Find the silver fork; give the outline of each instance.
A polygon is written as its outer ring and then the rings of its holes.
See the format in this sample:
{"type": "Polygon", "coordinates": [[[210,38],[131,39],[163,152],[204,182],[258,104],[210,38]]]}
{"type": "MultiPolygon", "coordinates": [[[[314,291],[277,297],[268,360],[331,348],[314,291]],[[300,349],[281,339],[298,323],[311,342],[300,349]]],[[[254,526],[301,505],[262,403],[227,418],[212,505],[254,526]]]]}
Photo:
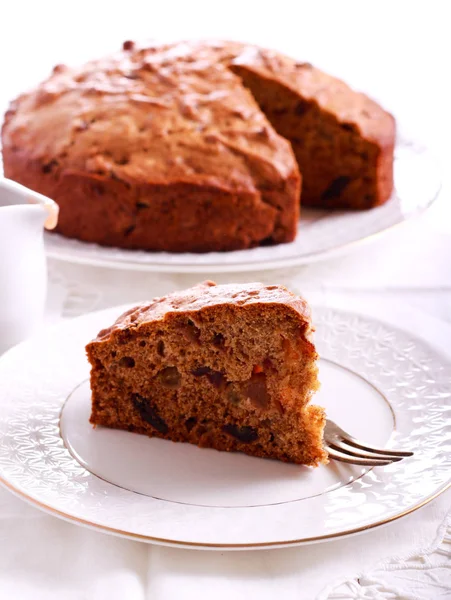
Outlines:
{"type": "Polygon", "coordinates": [[[401,460],[414,454],[413,452],[374,448],[356,439],[347,433],[332,421],[327,419],[324,431],[324,446],[331,459],[355,465],[374,466],[384,466],[401,460]]]}

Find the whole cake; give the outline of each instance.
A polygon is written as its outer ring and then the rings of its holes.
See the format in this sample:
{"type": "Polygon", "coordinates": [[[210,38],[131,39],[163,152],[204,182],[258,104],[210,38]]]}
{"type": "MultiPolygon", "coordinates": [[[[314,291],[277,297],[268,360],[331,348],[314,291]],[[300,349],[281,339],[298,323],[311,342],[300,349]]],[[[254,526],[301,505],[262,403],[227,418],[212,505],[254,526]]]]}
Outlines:
{"type": "Polygon", "coordinates": [[[226,451],[239,451],[250,455],[309,465],[327,462],[327,454],[323,448],[322,437],[325,420],[323,409],[309,404],[311,396],[318,387],[315,347],[310,339],[312,328],[307,303],[281,286],[260,284],[218,285],[208,281],[193,288],[151,301],[126,312],[110,327],[102,331],[86,348],[91,367],[92,410],[91,423],[226,451]]]}
{"type": "Polygon", "coordinates": [[[141,48],[127,41],[121,53],[72,69],[58,64],[49,78],[36,89],[17,98],[7,111],[2,130],[4,175],[56,200],[61,208],[57,231],[66,236],[100,244],[134,249],[205,252],[247,248],[263,244],[278,244],[295,239],[302,176],[302,203],[321,208],[365,209],[381,204],[389,198],[393,187],[393,152],[395,132],[394,119],[373,101],[306,63],[300,63],[272,51],[234,42],[186,42],[141,48]]]}

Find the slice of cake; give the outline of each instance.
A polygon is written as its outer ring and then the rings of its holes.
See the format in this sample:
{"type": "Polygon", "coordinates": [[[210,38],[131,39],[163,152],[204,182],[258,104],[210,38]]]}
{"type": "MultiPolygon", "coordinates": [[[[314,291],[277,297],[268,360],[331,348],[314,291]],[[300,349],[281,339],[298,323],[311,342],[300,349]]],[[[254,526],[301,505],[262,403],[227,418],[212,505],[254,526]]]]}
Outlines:
{"type": "Polygon", "coordinates": [[[206,282],[190,289],[153,300],[126,312],[110,327],[101,331],[86,348],[91,367],[92,410],[91,423],[227,451],[240,451],[250,455],[315,466],[328,460],[322,444],[322,434],[325,422],[323,409],[308,403],[318,386],[315,348],[310,338],[312,330],[309,308],[305,301],[281,286],[256,283],[222,285],[206,282]]]}
{"type": "Polygon", "coordinates": [[[274,51],[235,43],[226,43],[216,52],[225,52],[231,69],[240,76],[277,132],[291,142],[302,177],[302,205],[318,208],[362,210],[383,204],[390,198],[393,188],[393,169],[396,128],[394,117],[369,97],[350,88],[346,83],[319,70],[309,63],[297,61],[274,51]]]}

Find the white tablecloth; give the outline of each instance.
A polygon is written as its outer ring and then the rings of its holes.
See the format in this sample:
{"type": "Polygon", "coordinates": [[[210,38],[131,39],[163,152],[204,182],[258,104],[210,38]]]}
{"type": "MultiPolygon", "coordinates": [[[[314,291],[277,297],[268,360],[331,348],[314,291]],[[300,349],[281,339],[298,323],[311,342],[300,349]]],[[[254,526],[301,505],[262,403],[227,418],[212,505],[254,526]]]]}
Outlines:
{"type": "MultiPolygon", "coordinates": [[[[242,39],[276,47],[320,65],[380,99],[435,152],[444,169],[444,187],[439,202],[420,219],[395,230],[344,257],[302,268],[236,275],[209,275],[219,282],[256,279],[284,283],[304,293],[310,301],[350,307],[398,320],[415,330],[420,323],[443,349],[451,354],[451,210],[449,178],[451,123],[447,77],[450,52],[448,22],[443,4],[438,0],[426,3],[381,0],[376,4],[350,1],[305,3],[230,0],[224,4],[197,1],[185,2],[146,3],[130,0],[126,3],[80,1],[74,4],[44,1],[10,3],[2,13],[0,44],[1,69],[0,108],[6,107],[7,100],[46,75],[55,62],[77,62],[119,46],[123,39],[157,37],[215,37],[242,39]]],[[[280,598],[284,600],[339,599],[451,599],[451,522],[446,519],[451,506],[451,491],[414,513],[387,526],[349,539],[292,549],[231,553],[179,550],[147,545],[96,533],[50,517],[4,491],[0,489],[0,597],[22,600],[85,599],[173,600],[211,598],[232,600],[280,598]]],[[[51,262],[47,322],[130,301],[134,301],[193,284],[199,276],[142,274],[79,267],[51,262]]]]}

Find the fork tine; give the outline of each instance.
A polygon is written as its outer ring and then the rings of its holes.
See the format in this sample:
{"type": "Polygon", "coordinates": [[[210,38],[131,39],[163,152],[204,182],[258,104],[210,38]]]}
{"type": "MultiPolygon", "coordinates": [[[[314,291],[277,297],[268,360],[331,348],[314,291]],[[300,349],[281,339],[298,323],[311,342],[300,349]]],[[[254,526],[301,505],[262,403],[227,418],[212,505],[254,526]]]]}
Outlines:
{"type": "Polygon", "coordinates": [[[400,451],[388,449],[381,449],[365,445],[351,436],[348,437],[344,438],[343,437],[342,441],[347,444],[356,448],[369,452],[377,453],[377,454],[401,458],[413,456],[414,453],[409,451],[400,451]]]}
{"type": "Polygon", "coordinates": [[[352,447],[346,447],[345,443],[348,443],[343,440],[343,442],[329,441],[330,447],[343,453],[353,457],[374,459],[378,459],[387,461],[392,462],[396,462],[401,460],[405,457],[395,455],[381,454],[374,452],[365,452],[357,448],[352,447]]]}
{"type": "Polygon", "coordinates": [[[325,438],[328,438],[328,441],[335,443],[339,441],[343,442],[350,446],[369,452],[373,452],[383,456],[396,457],[408,457],[413,455],[413,452],[405,451],[400,451],[388,449],[375,448],[367,445],[353,437],[342,429],[334,422],[327,418],[325,430],[325,438]]]}
{"type": "Polygon", "coordinates": [[[334,449],[331,447],[326,445],[325,448],[329,455],[329,458],[342,462],[354,465],[371,466],[383,466],[391,464],[393,462],[390,460],[376,459],[364,459],[350,456],[334,449]]]}

